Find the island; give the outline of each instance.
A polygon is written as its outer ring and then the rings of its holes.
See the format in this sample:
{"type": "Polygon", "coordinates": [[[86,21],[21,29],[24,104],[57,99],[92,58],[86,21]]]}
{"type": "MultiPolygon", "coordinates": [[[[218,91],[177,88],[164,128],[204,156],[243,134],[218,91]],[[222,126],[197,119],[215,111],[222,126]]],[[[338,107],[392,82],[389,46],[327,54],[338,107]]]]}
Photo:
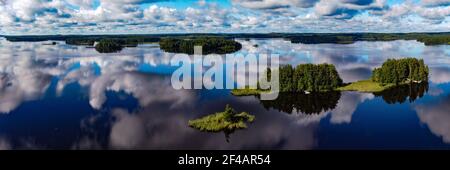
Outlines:
{"type": "MultiPolygon", "coordinates": [[[[315,92],[346,91],[373,92],[381,92],[398,86],[416,83],[427,83],[428,81],[429,69],[423,59],[411,58],[403,58],[401,59],[389,59],[383,63],[380,68],[375,68],[372,72],[372,77],[367,80],[362,80],[350,83],[343,83],[334,65],[330,64],[300,64],[295,69],[290,65],[281,66],[279,69],[279,74],[280,92],[302,92],[306,93],[315,92]]],[[[258,95],[262,92],[267,91],[271,89],[264,90],[259,88],[253,89],[245,88],[243,89],[234,89],[230,92],[236,96],[258,95]]],[[[270,79],[270,69],[266,73],[270,79]]]]}
{"type": "Polygon", "coordinates": [[[209,54],[223,54],[232,53],[238,51],[242,48],[242,45],[234,40],[230,39],[223,38],[217,37],[201,37],[199,38],[162,38],[159,43],[161,49],[167,52],[176,53],[194,54],[194,46],[202,46],[202,54],[206,55],[209,54]]]}
{"type": "Polygon", "coordinates": [[[123,48],[122,44],[118,41],[109,39],[105,39],[101,40],[95,45],[95,49],[100,53],[112,53],[117,52],[122,50],[123,48]]]}
{"type": "MultiPolygon", "coordinates": [[[[341,86],[343,82],[336,69],[334,65],[325,63],[323,64],[302,64],[298,65],[294,68],[293,66],[289,65],[280,66],[279,70],[279,74],[280,92],[299,92],[303,93],[318,92],[324,92],[333,91],[337,88],[341,86]]],[[[232,94],[237,96],[256,95],[269,90],[264,90],[259,88],[255,89],[243,88],[245,89],[233,89],[231,92],[232,94]]],[[[271,70],[269,69],[265,72],[269,80],[271,75],[271,70]]]]}
{"type": "Polygon", "coordinates": [[[338,88],[337,90],[344,91],[349,91],[372,92],[379,92],[398,86],[407,84],[416,83],[428,82],[429,68],[425,64],[423,59],[411,58],[403,58],[401,59],[389,59],[383,63],[380,68],[376,68],[372,71],[372,75],[371,79],[354,82],[338,88]]]}
{"type": "Polygon", "coordinates": [[[213,114],[197,119],[193,120],[189,120],[188,125],[193,128],[197,129],[201,131],[210,132],[218,132],[223,131],[226,133],[228,133],[238,129],[243,129],[247,128],[246,122],[252,123],[256,117],[246,112],[237,113],[230,105],[226,105],[225,109],[224,111],[213,114]]]}

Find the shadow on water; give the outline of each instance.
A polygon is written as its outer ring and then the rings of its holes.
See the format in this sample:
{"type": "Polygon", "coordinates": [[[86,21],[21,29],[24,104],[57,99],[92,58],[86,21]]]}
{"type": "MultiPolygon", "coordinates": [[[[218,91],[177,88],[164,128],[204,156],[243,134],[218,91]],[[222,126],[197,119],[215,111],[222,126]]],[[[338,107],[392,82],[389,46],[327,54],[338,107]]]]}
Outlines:
{"type": "Polygon", "coordinates": [[[413,83],[411,84],[403,85],[391,88],[381,92],[373,93],[376,96],[381,96],[386,103],[390,104],[394,104],[399,103],[401,104],[407,101],[411,103],[418,99],[419,99],[424,96],[425,93],[428,92],[429,87],[428,83],[413,83]]]}
{"type": "Polygon", "coordinates": [[[276,100],[260,100],[261,104],[268,110],[273,109],[291,114],[295,112],[300,112],[306,114],[319,114],[326,111],[334,109],[336,107],[341,96],[341,92],[333,91],[335,92],[317,93],[306,94],[304,93],[280,93],[276,100]]]}

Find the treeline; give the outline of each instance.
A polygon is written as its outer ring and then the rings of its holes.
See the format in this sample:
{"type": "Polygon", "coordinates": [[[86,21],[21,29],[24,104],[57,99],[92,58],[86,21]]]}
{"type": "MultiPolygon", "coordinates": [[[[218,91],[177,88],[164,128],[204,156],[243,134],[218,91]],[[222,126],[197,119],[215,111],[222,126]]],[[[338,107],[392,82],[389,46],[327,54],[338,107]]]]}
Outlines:
{"type": "Polygon", "coordinates": [[[443,44],[450,45],[450,36],[424,36],[417,39],[417,40],[424,43],[426,45],[439,45],[443,44]]]}
{"type": "Polygon", "coordinates": [[[233,40],[229,39],[214,37],[202,37],[200,38],[189,39],[173,38],[165,38],[161,39],[160,44],[160,48],[166,52],[179,53],[194,54],[194,46],[202,46],[202,54],[211,54],[213,53],[218,54],[223,54],[232,53],[238,51],[242,48],[241,44],[233,40]]]}
{"type": "Polygon", "coordinates": [[[377,82],[383,84],[387,84],[391,83],[396,84],[411,82],[419,82],[428,81],[429,68],[424,63],[423,59],[409,58],[405,58],[401,59],[389,59],[383,63],[381,68],[377,68],[373,70],[372,75],[372,81],[377,82]]]}
{"type": "MultiPolygon", "coordinates": [[[[120,51],[125,47],[135,47],[140,43],[138,40],[134,39],[102,39],[98,41],[98,42],[95,46],[95,48],[98,52],[103,53],[111,53],[120,51]]],[[[93,45],[95,41],[91,40],[86,40],[80,39],[82,40],[77,40],[76,44],[77,43],[79,45],[85,44],[86,45],[93,45]]]]}
{"type": "MultiPolygon", "coordinates": [[[[294,68],[290,65],[281,66],[279,69],[280,92],[302,92],[306,91],[311,92],[316,92],[333,91],[338,87],[342,85],[342,80],[339,75],[334,65],[330,64],[300,64],[294,68]]],[[[269,74],[268,74],[270,79],[270,70],[268,70],[269,74]]]]}
{"type": "Polygon", "coordinates": [[[121,51],[123,48],[123,46],[119,40],[109,39],[102,39],[104,40],[100,40],[95,46],[95,48],[98,52],[103,53],[111,53],[121,51]]]}
{"type": "Polygon", "coordinates": [[[405,40],[416,40],[422,42],[426,45],[431,45],[450,44],[450,33],[350,33],[346,34],[315,34],[293,35],[287,38],[293,43],[313,44],[326,43],[345,44],[349,44],[353,43],[357,41],[382,41],[405,40]]]}
{"type": "Polygon", "coordinates": [[[72,38],[74,39],[69,39],[65,40],[66,44],[73,45],[78,45],[93,46],[95,42],[95,39],[91,39],[85,38],[87,39],[77,38],[72,38]]]}
{"type": "Polygon", "coordinates": [[[227,39],[241,38],[245,39],[254,38],[283,38],[289,40],[294,43],[316,44],[319,43],[330,43],[347,44],[359,41],[381,41],[404,40],[416,40],[422,42],[426,45],[450,44],[450,32],[443,32],[441,33],[254,33],[256,34],[248,33],[224,34],[213,33],[207,34],[198,33],[188,34],[158,34],[114,35],[42,35],[20,36],[5,36],[6,39],[10,41],[47,41],[51,40],[56,41],[65,41],[69,39],[93,39],[96,41],[103,39],[134,39],[141,43],[144,42],[159,42],[160,39],[166,38],[189,39],[204,37],[217,37],[227,39]]]}

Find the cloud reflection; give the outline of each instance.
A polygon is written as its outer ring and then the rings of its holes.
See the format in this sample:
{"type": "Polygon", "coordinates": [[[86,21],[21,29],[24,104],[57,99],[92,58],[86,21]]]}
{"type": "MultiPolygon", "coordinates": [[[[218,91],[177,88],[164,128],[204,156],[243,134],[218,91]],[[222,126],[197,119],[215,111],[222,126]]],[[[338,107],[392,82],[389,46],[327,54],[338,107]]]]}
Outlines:
{"type": "Polygon", "coordinates": [[[449,113],[450,107],[450,96],[446,96],[448,97],[445,97],[440,101],[436,103],[430,104],[421,104],[414,107],[421,122],[427,125],[431,132],[436,135],[442,138],[442,140],[446,143],[450,143],[450,111],[449,113]]]}

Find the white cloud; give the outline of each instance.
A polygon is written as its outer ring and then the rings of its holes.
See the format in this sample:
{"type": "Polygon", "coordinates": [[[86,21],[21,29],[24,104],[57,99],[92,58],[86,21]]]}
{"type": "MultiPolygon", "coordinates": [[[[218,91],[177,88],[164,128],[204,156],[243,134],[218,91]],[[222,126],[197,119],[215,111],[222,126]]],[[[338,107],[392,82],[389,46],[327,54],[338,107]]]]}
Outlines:
{"type": "Polygon", "coordinates": [[[383,32],[426,31],[445,31],[449,29],[448,19],[450,8],[444,0],[432,0],[419,2],[407,1],[388,6],[385,0],[289,0],[285,1],[273,0],[233,0],[231,7],[223,7],[216,3],[201,0],[185,8],[166,7],[156,3],[161,0],[100,0],[98,6],[94,6],[94,0],[55,0],[51,1],[35,0],[4,0],[0,5],[0,34],[43,34],[56,33],[63,34],[90,33],[94,34],[111,33],[149,33],[196,32],[349,32],[354,31],[358,32],[365,31],[377,32],[381,30],[373,26],[383,27],[383,32]],[[141,4],[155,3],[145,7],[141,4]],[[415,30],[409,30],[412,28],[422,28],[415,30]],[[356,27],[346,27],[351,24],[356,27]]]}
{"type": "Polygon", "coordinates": [[[423,0],[420,2],[426,6],[441,6],[450,5],[450,0],[423,0]]]}
{"type": "Polygon", "coordinates": [[[284,1],[278,0],[233,0],[233,4],[234,3],[247,8],[258,9],[275,9],[279,8],[296,7],[306,8],[311,7],[319,0],[282,0],[284,1]]]}

